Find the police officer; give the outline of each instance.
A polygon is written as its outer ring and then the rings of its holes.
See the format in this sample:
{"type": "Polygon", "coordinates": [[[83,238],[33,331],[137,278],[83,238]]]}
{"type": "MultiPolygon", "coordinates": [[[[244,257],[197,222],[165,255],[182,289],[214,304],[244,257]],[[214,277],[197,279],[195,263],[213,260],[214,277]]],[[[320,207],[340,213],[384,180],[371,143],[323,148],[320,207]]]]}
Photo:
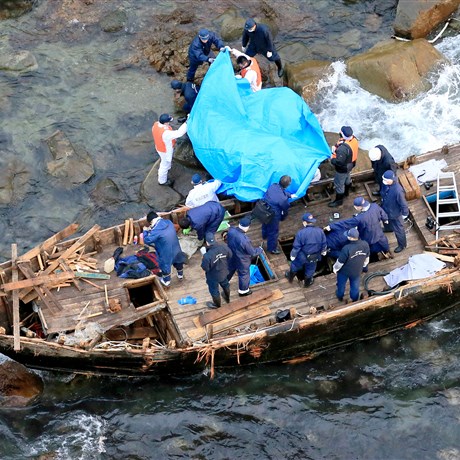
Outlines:
{"type": "MultiPolygon", "coordinates": [[[[352,151],[352,157],[353,167],[355,167],[358,156],[359,150],[359,140],[354,136],[353,129],[349,126],[342,126],[340,132],[340,137],[336,144],[332,148],[332,153],[335,153],[336,148],[342,143],[347,143],[351,147],[352,151]]],[[[348,197],[348,189],[346,188],[345,192],[348,197]]]]}
{"type": "Polygon", "coordinates": [[[186,259],[186,255],[182,252],[174,225],[170,220],[159,217],[155,211],[150,211],[147,216],[148,227],[144,227],[143,231],[144,243],[154,247],[158,255],[159,266],[162,272],[160,280],[163,285],[169,287],[171,280],[171,264],[175,267],[177,271],[178,280],[183,280],[183,265],[186,259]]]}
{"type": "Polygon", "coordinates": [[[292,249],[290,255],[291,263],[290,270],[286,271],[285,276],[291,283],[298,272],[304,271],[304,288],[312,285],[314,281],[313,277],[315,272],[317,263],[321,258],[322,255],[326,255],[327,248],[326,237],[323,230],[321,228],[314,226],[316,220],[311,213],[305,213],[302,218],[304,228],[298,231],[295,237],[292,249]]]}
{"type": "Polygon", "coordinates": [[[224,49],[225,46],[223,42],[216,34],[205,29],[201,29],[190,44],[188,52],[189,62],[189,68],[187,74],[187,82],[193,82],[197,68],[201,65],[206,62],[210,64],[215,60],[215,56],[211,49],[213,45],[220,50],[224,49]]]}
{"type": "Polygon", "coordinates": [[[222,287],[224,300],[228,303],[230,302],[230,287],[228,278],[229,270],[229,262],[232,256],[232,252],[225,243],[217,243],[213,233],[206,233],[205,238],[207,249],[203,256],[201,267],[205,272],[208,288],[212,298],[212,302],[207,302],[206,305],[211,309],[220,308],[221,304],[221,298],[219,289],[219,285],[222,287]]]}
{"type": "Polygon", "coordinates": [[[282,77],[284,73],[280,57],[274,46],[270,30],[267,25],[256,23],[253,18],[248,18],[245,23],[242,38],[242,51],[251,57],[252,57],[259,53],[266,57],[270,61],[275,62],[278,70],[278,77],[282,77]]]}
{"type": "Polygon", "coordinates": [[[363,270],[367,271],[367,266],[369,262],[370,250],[367,242],[359,239],[359,233],[356,228],[352,228],[345,232],[348,239],[349,243],[345,245],[341,251],[339,256],[333,267],[333,271],[337,274],[337,284],[336,295],[339,301],[343,301],[343,298],[347,281],[349,280],[350,284],[350,297],[353,302],[359,300],[359,291],[361,275],[363,270]]]}
{"type": "Polygon", "coordinates": [[[287,175],[283,175],[277,183],[270,185],[265,193],[263,198],[271,207],[274,213],[274,215],[270,222],[266,224],[262,224],[262,238],[267,240],[267,251],[273,254],[280,254],[281,250],[277,249],[280,222],[285,220],[288,214],[289,206],[289,199],[297,197],[296,195],[291,193],[286,190],[292,182],[291,177],[287,175]]]}
{"type": "Polygon", "coordinates": [[[200,174],[196,173],[192,177],[191,183],[195,186],[194,187],[187,196],[186,200],[185,205],[192,208],[199,206],[209,201],[214,201],[218,202],[219,200],[216,194],[216,192],[219,188],[221,186],[222,182],[218,180],[211,180],[204,183],[200,174]]]}
{"type": "Polygon", "coordinates": [[[334,229],[326,233],[326,237],[328,250],[328,255],[335,261],[339,256],[342,249],[349,241],[346,235],[346,230],[348,230],[348,226],[341,221],[334,222],[334,229]]]}
{"type": "Polygon", "coordinates": [[[393,231],[396,237],[398,245],[394,250],[395,253],[398,253],[405,249],[407,245],[406,235],[403,221],[408,217],[409,213],[407,202],[405,198],[405,193],[401,185],[397,182],[395,173],[391,170],[387,170],[383,175],[381,193],[382,201],[381,205],[383,209],[387,214],[389,223],[384,227],[386,231],[393,231]]]}
{"type": "Polygon", "coordinates": [[[251,222],[251,217],[244,217],[239,220],[239,227],[230,227],[228,231],[227,242],[228,245],[233,254],[230,262],[228,279],[229,281],[237,270],[238,274],[238,290],[239,296],[246,296],[252,294],[252,290],[249,288],[250,280],[250,267],[252,258],[261,254],[263,249],[260,247],[253,247],[251,241],[246,233],[249,229],[251,222]]]}
{"type": "MultiPolygon", "coordinates": [[[[354,199],[354,208],[358,211],[357,215],[351,218],[340,221],[340,225],[348,229],[353,227],[357,227],[361,239],[365,240],[369,244],[371,255],[382,253],[386,258],[390,257],[389,250],[389,244],[387,239],[383,232],[381,222],[388,224],[388,216],[380,206],[375,203],[371,204],[361,196],[354,199]]],[[[331,223],[324,229],[327,231],[338,229],[338,223],[331,223]]]]}
{"type": "Polygon", "coordinates": [[[397,165],[394,159],[387,149],[382,145],[378,145],[375,147],[370,149],[368,153],[374,172],[374,177],[375,181],[379,186],[379,190],[373,191],[372,194],[374,196],[379,196],[383,185],[382,179],[383,175],[387,170],[397,171],[397,165]]]}
{"type": "MultiPolygon", "coordinates": [[[[200,206],[198,206],[187,211],[186,216],[179,220],[179,226],[184,230],[196,230],[197,234],[198,240],[203,240],[206,233],[215,233],[224,219],[225,209],[220,203],[213,201],[209,201],[200,206]]],[[[183,232],[186,234],[189,232],[183,232]]]]}
{"type": "MultiPolygon", "coordinates": [[[[177,80],[171,80],[171,87],[175,93],[175,97],[178,98],[182,96],[185,100],[185,104],[183,105],[182,110],[187,113],[190,113],[197,97],[200,87],[194,83],[190,82],[183,83],[177,80]]],[[[178,118],[178,122],[185,121],[186,118],[178,118]]]]}
{"type": "Polygon", "coordinates": [[[351,178],[350,173],[353,168],[353,161],[352,163],[353,153],[351,148],[347,143],[342,143],[337,146],[336,151],[332,154],[331,163],[335,169],[334,184],[336,195],[335,200],[327,204],[330,207],[335,207],[343,205],[343,199],[348,193],[349,188],[351,185],[351,178]]]}

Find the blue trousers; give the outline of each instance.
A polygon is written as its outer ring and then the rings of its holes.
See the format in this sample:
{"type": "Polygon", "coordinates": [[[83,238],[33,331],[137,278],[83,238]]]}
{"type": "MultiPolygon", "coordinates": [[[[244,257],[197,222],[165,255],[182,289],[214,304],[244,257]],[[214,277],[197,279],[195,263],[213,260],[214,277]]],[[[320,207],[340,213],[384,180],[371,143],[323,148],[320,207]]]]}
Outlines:
{"type": "Polygon", "coordinates": [[[229,280],[226,278],[222,279],[224,280],[219,281],[216,279],[206,279],[209,291],[212,297],[216,297],[220,296],[219,285],[224,289],[228,288],[229,286],[229,280]]]}
{"type": "Polygon", "coordinates": [[[267,251],[271,252],[276,250],[277,248],[279,232],[279,226],[280,222],[278,218],[274,217],[270,223],[266,224],[262,224],[262,238],[267,240],[267,251]]]}
{"type": "Polygon", "coordinates": [[[398,246],[404,248],[407,246],[407,242],[405,230],[403,221],[402,216],[397,217],[399,218],[393,219],[389,219],[389,224],[385,226],[385,230],[388,229],[394,232],[395,235],[397,240],[398,246]]]}
{"type": "MultiPolygon", "coordinates": [[[[195,74],[197,70],[200,65],[204,64],[204,62],[194,60],[190,60],[186,78],[187,78],[187,81],[192,82],[194,81],[195,74]]],[[[215,58],[215,54],[211,51],[208,56],[208,58],[215,58]]]]}
{"type": "Polygon", "coordinates": [[[342,299],[345,293],[345,289],[347,281],[350,280],[350,297],[352,301],[356,301],[359,299],[360,273],[356,276],[350,276],[342,274],[341,275],[340,270],[337,274],[337,283],[336,294],[337,298],[342,299]]]}
{"type": "Polygon", "coordinates": [[[372,244],[369,244],[371,253],[388,252],[389,250],[389,245],[388,240],[385,235],[382,234],[382,236],[379,241],[376,242],[372,244]]]}
{"type": "Polygon", "coordinates": [[[318,262],[307,262],[301,266],[299,267],[294,263],[295,261],[291,264],[291,271],[295,273],[300,272],[303,268],[305,276],[305,279],[313,277],[316,269],[317,263],[318,262]]]}
{"type": "Polygon", "coordinates": [[[237,269],[235,268],[231,268],[227,277],[227,280],[230,281],[236,271],[238,272],[238,285],[239,291],[243,292],[248,290],[249,289],[250,279],[250,264],[246,267],[245,265],[244,267],[240,265],[237,269]]]}

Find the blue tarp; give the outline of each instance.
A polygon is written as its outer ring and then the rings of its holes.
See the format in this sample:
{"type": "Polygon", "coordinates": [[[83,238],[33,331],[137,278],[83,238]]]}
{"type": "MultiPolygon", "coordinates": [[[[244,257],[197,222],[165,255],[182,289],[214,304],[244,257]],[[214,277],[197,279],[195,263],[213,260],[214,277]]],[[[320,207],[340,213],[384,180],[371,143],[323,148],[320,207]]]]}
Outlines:
{"type": "Polygon", "coordinates": [[[269,88],[253,93],[246,79],[235,79],[229,51],[220,53],[207,72],[188,122],[188,133],[196,155],[206,169],[213,177],[222,181],[223,185],[218,191],[232,195],[243,201],[253,201],[260,198],[271,184],[278,181],[283,174],[291,175],[293,181],[289,191],[303,197],[320,163],[330,156],[330,150],[318,121],[302,98],[289,88],[269,88]]]}

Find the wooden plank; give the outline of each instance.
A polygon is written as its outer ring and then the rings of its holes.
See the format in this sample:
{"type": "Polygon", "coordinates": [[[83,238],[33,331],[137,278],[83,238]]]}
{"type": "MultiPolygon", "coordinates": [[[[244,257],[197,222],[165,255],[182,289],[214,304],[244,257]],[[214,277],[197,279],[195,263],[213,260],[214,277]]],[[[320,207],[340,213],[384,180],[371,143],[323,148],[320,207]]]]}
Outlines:
{"type": "MultiPolygon", "coordinates": [[[[249,296],[240,298],[240,299],[227,305],[215,310],[202,313],[198,316],[198,320],[201,326],[217,321],[239,310],[268,298],[275,294],[276,292],[265,288],[254,292],[249,296]]],[[[281,290],[277,290],[282,296],[281,290]]]]}
{"type": "MultiPolygon", "coordinates": [[[[20,339],[20,325],[19,298],[19,294],[17,290],[15,290],[12,297],[13,309],[13,326],[14,346],[14,350],[18,352],[21,348],[20,339]]],[[[12,283],[18,282],[17,254],[17,244],[13,243],[11,246],[12,258],[11,257],[12,271],[12,283]]]]}
{"type": "Polygon", "coordinates": [[[455,259],[456,258],[444,255],[429,251],[424,251],[425,254],[428,254],[433,256],[442,261],[453,263],[454,263],[455,259]]]}
{"type": "Polygon", "coordinates": [[[98,273],[79,271],[81,272],[76,271],[78,272],[74,272],[76,277],[79,278],[86,278],[97,279],[106,280],[110,279],[110,275],[108,274],[98,273]]]}
{"type": "Polygon", "coordinates": [[[409,184],[411,187],[413,191],[414,197],[414,199],[417,199],[421,197],[421,190],[417,180],[414,176],[410,171],[406,171],[405,174],[409,184]]]}
{"type": "Polygon", "coordinates": [[[73,271],[67,264],[65,260],[61,258],[58,261],[60,266],[61,266],[64,271],[65,272],[70,273],[68,274],[72,273],[72,282],[76,288],[80,291],[82,291],[82,286],[79,280],[75,279],[75,275],[73,271]]]}
{"type": "Polygon", "coordinates": [[[129,223],[129,219],[128,219],[126,220],[125,221],[124,229],[123,244],[124,246],[127,245],[129,237],[129,228],[130,224],[129,223]]]}
{"type": "Polygon", "coordinates": [[[407,201],[410,201],[416,198],[415,193],[406,175],[407,172],[404,173],[398,176],[399,181],[405,192],[405,197],[407,201]]]}
{"type": "Polygon", "coordinates": [[[129,218],[129,231],[128,244],[132,244],[133,243],[134,235],[134,223],[133,218],[129,218]]]}
{"type": "Polygon", "coordinates": [[[6,283],[2,287],[5,291],[9,291],[22,289],[26,287],[30,287],[37,286],[44,284],[53,284],[66,281],[74,277],[74,272],[63,272],[63,273],[34,277],[32,278],[14,282],[6,283]]]}
{"type": "Polygon", "coordinates": [[[369,197],[369,199],[371,202],[375,202],[379,199],[377,198],[379,197],[373,196],[372,191],[369,185],[369,184],[373,184],[376,183],[372,181],[370,182],[365,182],[364,185],[366,191],[369,197]]]}
{"type": "Polygon", "coordinates": [[[129,327],[123,328],[119,328],[112,330],[106,331],[105,336],[110,340],[115,340],[138,339],[142,339],[147,337],[154,338],[158,337],[158,334],[155,329],[149,326],[144,326],[142,327],[137,327],[133,328],[129,327]]]}
{"type": "Polygon", "coordinates": [[[72,223],[67,227],[46,240],[44,242],[28,251],[24,254],[18,258],[18,262],[29,260],[38,255],[42,250],[47,251],[51,250],[54,245],[66,238],[74,234],[78,229],[78,223],[72,223]]]}

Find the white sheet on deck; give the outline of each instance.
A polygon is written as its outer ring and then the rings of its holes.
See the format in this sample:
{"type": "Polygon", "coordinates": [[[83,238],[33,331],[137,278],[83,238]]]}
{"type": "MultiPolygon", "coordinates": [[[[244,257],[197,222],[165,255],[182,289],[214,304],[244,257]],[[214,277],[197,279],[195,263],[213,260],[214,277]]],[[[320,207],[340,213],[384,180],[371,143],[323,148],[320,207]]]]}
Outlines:
{"type": "Polygon", "coordinates": [[[440,160],[432,159],[422,163],[410,166],[409,170],[414,176],[418,181],[421,184],[427,181],[436,181],[438,174],[443,168],[447,167],[447,163],[444,159],[440,160]],[[421,174],[422,176],[418,178],[421,174]]]}
{"type": "Polygon", "coordinates": [[[392,288],[402,281],[416,280],[430,277],[445,267],[447,265],[430,254],[417,254],[409,257],[407,264],[402,267],[397,268],[391,271],[388,275],[384,276],[384,279],[388,286],[392,288]]]}

